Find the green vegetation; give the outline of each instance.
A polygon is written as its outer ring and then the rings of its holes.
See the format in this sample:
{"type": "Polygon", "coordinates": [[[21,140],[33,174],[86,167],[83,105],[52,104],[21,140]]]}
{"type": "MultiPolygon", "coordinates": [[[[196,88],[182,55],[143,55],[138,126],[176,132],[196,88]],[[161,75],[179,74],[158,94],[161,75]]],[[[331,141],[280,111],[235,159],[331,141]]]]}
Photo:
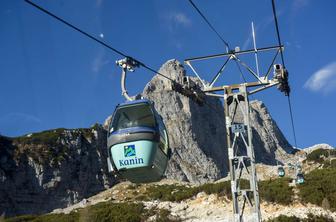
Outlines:
{"type": "Polygon", "coordinates": [[[336,159],[333,159],[329,160],[325,160],[323,163],[323,168],[336,168],[336,159]]]}
{"type": "Polygon", "coordinates": [[[15,138],[14,141],[21,144],[35,144],[33,145],[41,144],[50,145],[52,146],[57,145],[57,139],[61,137],[65,130],[64,128],[58,128],[60,129],[49,130],[31,134],[31,136],[24,136],[15,138]]]}
{"type": "Polygon", "coordinates": [[[226,180],[226,182],[217,183],[213,184],[205,184],[200,186],[194,187],[188,187],[180,185],[166,185],[152,186],[148,188],[144,194],[138,197],[139,200],[150,200],[175,201],[179,201],[191,198],[200,192],[204,192],[207,194],[212,194],[216,193],[222,196],[227,195],[230,199],[231,195],[231,191],[230,182],[226,180]]]}
{"type": "Polygon", "coordinates": [[[332,156],[336,156],[336,150],[321,149],[317,149],[308,154],[306,160],[307,161],[315,162],[319,163],[323,163],[325,159],[329,157],[329,155],[332,156]]]}
{"type": "Polygon", "coordinates": [[[292,198],[294,194],[292,187],[289,186],[291,179],[287,178],[277,178],[279,179],[263,181],[259,182],[259,191],[261,199],[261,200],[274,203],[284,204],[289,204],[292,202],[292,198]]]}
{"type": "MultiPolygon", "coordinates": [[[[116,221],[124,221],[139,222],[144,220],[145,218],[144,213],[145,215],[146,211],[144,208],[143,204],[137,203],[139,204],[131,203],[119,203],[103,202],[90,207],[89,208],[87,212],[85,212],[84,218],[89,218],[88,222],[89,221],[99,221],[103,222],[116,221]]],[[[81,213],[84,211],[80,212],[81,213]]]]}
{"type": "Polygon", "coordinates": [[[20,216],[12,218],[4,219],[4,222],[73,222],[78,221],[78,214],[76,213],[73,213],[69,214],[53,214],[37,216],[29,215],[20,216]]]}
{"type": "Polygon", "coordinates": [[[19,158],[23,154],[25,154],[32,158],[35,161],[42,164],[50,163],[54,166],[65,159],[67,152],[67,147],[60,142],[60,139],[64,137],[64,133],[65,129],[60,128],[58,129],[45,131],[33,134],[29,136],[25,136],[19,137],[13,139],[13,144],[18,147],[15,151],[15,158],[19,158]]]}
{"type": "Polygon", "coordinates": [[[277,217],[266,221],[269,222],[299,222],[301,221],[300,218],[298,218],[294,216],[291,216],[281,215],[277,217]]]}
{"type": "Polygon", "coordinates": [[[93,127],[89,128],[69,129],[61,128],[34,133],[29,136],[20,136],[22,137],[13,138],[13,140],[20,144],[32,144],[37,145],[41,144],[46,145],[55,146],[59,145],[59,139],[64,138],[65,138],[66,132],[67,130],[71,133],[73,137],[77,137],[81,135],[82,135],[86,138],[93,138],[94,134],[93,136],[92,129],[98,130],[97,129],[99,128],[99,124],[95,124],[93,127]]]}
{"type": "Polygon", "coordinates": [[[333,219],[329,217],[319,215],[319,216],[311,214],[309,214],[306,219],[301,219],[297,217],[293,216],[289,216],[281,215],[275,218],[269,220],[266,222],[333,222],[333,219]]]}
{"type": "Polygon", "coordinates": [[[154,209],[150,210],[145,209],[143,204],[139,203],[120,203],[104,202],[82,209],[78,210],[69,214],[50,214],[37,216],[29,215],[21,216],[5,219],[4,218],[4,222],[87,222],[85,221],[92,222],[141,222],[146,220],[151,216],[156,215],[156,222],[177,222],[181,220],[172,218],[169,211],[162,209],[158,210],[154,209]]]}
{"type": "Polygon", "coordinates": [[[69,139],[75,139],[81,136],[88,140],[92,140],[94,138],[93,129],[98,129],[100,125],[96,124],[91,128],[86,128],[76,129],[70,130],[62,128],[35,133],[28,136],[17,137],[15,138],[11,138],[11,143],[18,148],[15,151],[15,158],[19,159],[22,154],[26,154],[31,157],[35,161],[42,164],[50,163],[54,166],[56,166],[61,162],[66,159],[69,149],[68,145],[65,142],[69,139]]]}
{"type": "Polygon", "coordinates": [[[336,185],[335,181],[336,175],[336,168],[329,168],[327,169],[317,169],[304,176],[306,181],[306,182],[299,186],[299,194],[303,202],[307,202],[328,208],[333,211],[336,211],[336,185]]]}
{"type": "Polygon", "coordinates": [[[156,218],[155,222],[181,222],[182,220],[178,218],[174,217],[171,217],[170,215],[170,211],[166,209],[160,209],[154,214],[156,214],[156,218]]]}
{"type": "MultiPolygon", "coordinates": [[[[217,194],[220,196],[225,196],[231,199],[231,188],[230,181],[226,181],[219,183],[210,183],[195,187],[188,187],[180,185],[166,185],[152,186],[147,188],[146,192],[141,195],[136,199],[141,200],[154,200],[171,201],[176,202],[191,198],[196,195],[200,192],[204,192],[209,195],[210,194],[217,194]]],[[[288,204],[292,202],[292,198],[294,194],[292,189],[289,185],[291,180],[288,178],[281,178],[273,180],[259,182],[259,189],[262,200],[275,203],[284,204],[288,204]]],[[[245,180],[241,180],[241,186],[243,190],[249,187],[249,183],[245,180]]]]}

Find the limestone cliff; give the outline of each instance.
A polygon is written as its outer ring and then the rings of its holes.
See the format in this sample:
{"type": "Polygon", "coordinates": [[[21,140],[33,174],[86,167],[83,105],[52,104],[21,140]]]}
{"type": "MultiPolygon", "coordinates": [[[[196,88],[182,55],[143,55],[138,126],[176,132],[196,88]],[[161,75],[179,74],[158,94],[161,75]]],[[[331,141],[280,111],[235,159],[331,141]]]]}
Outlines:
{"type": "MultiPolygon", "coordinates": [[[[167,128],[173,155],[169,162],[168,168],[166,174],[168,178],[190,181],[196,183],[202,183],[218,179],[226,175],[228,170],[227,161],[227,156],[226,131],[224,119],[224,110],[220,99],[212,97],[207,97],[207,103],[201,106],[190,99],[182,95],[171,90],[171,82],[161,76],[157,75],[147,84],[142,95],[154,101],[156,109],[162,116],[167,128]]],[[[255,150],[255,154],[257,161],[267,164],[276,164],[276,160],[284,161],[294,149],[288,142],[268,112],[264,104],[259,101],[251,101],[251,119],[253,130],[253,143],[255,150]]],[[[181,83],[186,73],[183,66],[176,60],[170,60],[163,65],[159,71],[162,74],[181,83]]],[[[191,79],[197,84],[196,78],[191,79]]]]}
{"type": "Polygon", "coordinates": [[[69,206],[83,199],[91,196],[111,186],[114,182],[112,177],[107,174],[106,158],[107,154],[106,149],[106,132],[101,126],[97,125],[95,127],[87,129],[80,129],[70,130],[60,129],[47,131],[16,138],[9,138],[0,136],[0,215],[5,214],[6,216],[24,214],[36,214],[48,212],[56,208],[69,206]]]}

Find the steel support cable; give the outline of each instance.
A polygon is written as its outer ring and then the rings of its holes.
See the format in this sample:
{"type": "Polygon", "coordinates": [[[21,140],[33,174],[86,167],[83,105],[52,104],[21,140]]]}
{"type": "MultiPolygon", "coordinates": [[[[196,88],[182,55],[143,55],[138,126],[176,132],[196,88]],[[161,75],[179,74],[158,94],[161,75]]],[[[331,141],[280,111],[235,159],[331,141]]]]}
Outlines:
{"type": "MultiPolygon", "coordinates": [[[[34,3],[29,0],[26,0],[24,1],[33,6],[39,10],[43,12],[57,20],[69,27],[79,32],[98,43],[106,47],[116,53],[124,57],[130,58],[134,60],[140,64],[138,65],[140,65],[148,70],[165,78],[176,84],[178,83],[174,80],[156,71],[152,68],[145,64],[129,56],[114,48],[102,41],[93,36],[86,32],[80,29],[68,22],[54,14],[45,9],[34,3]]],[[[204,105],[205,104],[211,109],[217,112],[217,111],[218,110],[208,103],[204,101],[204,105]]]]}
{"type": "Polygon", "coordinates": [[[41,11],[52,17],[57,20],[69,27],[79,32],[89,38],[100,44],[105,47],[111,50],[117,54],[121,55],[121,56],[130,58],[135,61],[139,63],[139,65],[140,65],[148,70],[165,78],[171,81],[176,83],[176,81],[156,71],[152,68],[140,61],[130,56],[129,56],[117,49],[112,47],[99,39],[82,30],[68,22],[54,14],[38,5],[34,3],[29,0],[25,0],[25,2],[31,5],[41,11]]]}
{"type": "MultiPolygon", "coordinates": [[[[190,3],[200,15],[208,25],[216,34],[218,37],[224,44],[227,48],[228,53],[230,51],[231,51],[230,47],[227,41],[224,40],[224,39],[214,27],[205,16],[200,10],[194,3],[192,0],[188,0],[190,3]]],[[[235,60],[235,61],[240,72],[241,76],[244,80],[246,84],[246,80],[243,74],[239,64],[238,63],[236,59],[235,60]]],[[[223,65],[221,69],[220,70],[225,66],[228,60],[223,64],[223,65]]],[[[218,74],[217,74],[215,78],[216,78],[218,74]]]]}
{"type": "MultiPolygon", "coordinates": [[[[276,30],[278,42],[279,45],[281,45],[281,41],[279,29],[278,24],[277,16],[275,6],[275,0],[272,0],[272,5],[273,15],[275,23],[276,30]]],[[[283,67],[285,68],[285,65],[283,53],[282,47],[280,53],[281,54],[281,58],[283,67]]]]}
{"type": "Polygon", "coordinates": [[[286,97],[288,98],[289,110],[291,118],[292,129],[294,138],[295,146],[296,150],[298,148],[297,145],[296,135],[294,123],[292,109],[291,103],[290,96],[286,97]]]}
{"type": "MultiPolygon", "coordinates": [[[[291,102],[289,92],[288,94],[288,102],[290,115],[292,128],[294,139],[295,145],[297,149],[297,143],[295,130],[294,121],[293,115],[291,102]]],[[[277,16],[275,6],[275,0],[272,0],[272,7],[275,24],[277,36],[279,46],[280,44],[281,46],[281,41],[279,29],[278,24],[277,16]]],[[[283,67],[284,69],[286,68],[285,65],[283,53],[283,51],[284,50],[280,49],[280,53],[283,67]]]]}
{"type": "Polygon", "coordinates": [[[230,49],[228,42],[224,40],[220,34],[218,33],[214,27],[205,16],[200,10],[194,3],[192,0],[188,0],[190,3],[199,14],[204,20],[208,25],[216,34],[221,40],[225,45],[227,47],[227,51],[231,50],[230,49]]]}

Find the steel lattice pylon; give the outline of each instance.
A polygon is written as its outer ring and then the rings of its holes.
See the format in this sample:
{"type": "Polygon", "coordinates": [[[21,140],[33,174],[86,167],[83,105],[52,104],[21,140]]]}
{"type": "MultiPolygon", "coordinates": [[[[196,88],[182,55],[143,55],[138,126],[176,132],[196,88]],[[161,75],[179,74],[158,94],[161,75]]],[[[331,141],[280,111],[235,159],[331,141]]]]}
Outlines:
{"type": "Polygon", "coordinates": [[[200,80],[203,86],[202,92],[209,96],[219,97],[224,99],[225,122],[226,126],[228,155],[230,172],[231,188],[233,203],[233,218],[235,222],[240,222],[244,221],[244,211],[248,205],[253,215],[253,221],[257,222],[261,222],[261,217],[255,160],[254,150],[252,142],[252,130],[250,122],[250,111],[249,96],[261,91],[277,85],[279,90],[288,95],[290,89],[288,83],[288,73],[286,69],[279,64],[274,64],[279,53],[284,49],[282,45],[263,48],[255,48],[250,50],[240,51],[232,51],[225,53],[207,56],[197,57],[185,60],[186,63],[200,80]],[[256,81],[234,84],[218,86],[214,86],[220,76],[223,72],[230,61],[234,61],[239,65],[247,70],[256,81]],[[270,51],[275,49],[276,53],[272,61],[265,74],[261,76],[239,58],[239,55],[246,54],[252,54],[260,52],[270,51]],[[219,71],[215,75],[210,83],[205,83],[190,62],[211,59],[220,57],[228,57],[219,71]],[[241,182],[241,178],[244,172],[249,182],[245,188],[241,182]],[[269,78],[272,68],[274,70],[272,78],[269,78]],[[236,115],[242,115],[239,121],[236,115]],[[224,94],[218,94],[219,91],[224,94]]]}
{"type": "Polygon", "coordinates": [[[242,85],[238,90],[238,92],[233,93],[228,88],[224,93],[224,104],[226,125],[228,153],[231,182],[231,189],[233,202],[234,220],[238,222],[243,220],[243,216],[246,204],[250,206],[251,210],[254,215],[254,221],[259,222],[261,221],[258,187],[257,182],[257,178],[255,166],[255,158],[252,140],[252,131],[250,123],[250,109],[248,95],[246,86],[242,85]],[[249,181],[249,188],[242,188],[240,181],[242,174],[245,170],[249,181]],[[238,110],[243,117],[243,122],[237,122],[236,120],[238,110]],[[238,146],[239,138],[243,144],[241,147],[238,146]],[[243,148],[243,146],[246,150],[246,154],[244,154],[243,150],[238,148],[243,148]]]}

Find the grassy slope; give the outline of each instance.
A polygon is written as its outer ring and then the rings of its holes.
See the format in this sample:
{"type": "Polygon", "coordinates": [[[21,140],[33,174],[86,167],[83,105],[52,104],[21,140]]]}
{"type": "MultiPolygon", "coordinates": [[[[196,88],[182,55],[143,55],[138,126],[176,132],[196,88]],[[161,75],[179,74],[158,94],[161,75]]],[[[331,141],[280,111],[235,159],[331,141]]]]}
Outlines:
{"type": "MultiPolygon", "coordinates": [[[[178,185],[152,185],[147,187],[146,191],[139,194],[135,199],[139,201],[130,200],[130,202],[117,203],[113,202],[106,202],[75,211],[68,215],[62,214],[56,214],[36,216],[24,216],[6,219],[5,222],[21,222],[26,221],[30,222],[51,221],[88,221],[111,221],[143,221],[152,215],[159,215],[156,221],[177,221],[177,218],[172,218],[169,212],[156,209],[145,209],[141,201],[144,200],[156,200],[178,202],[182,200],[193,198],[197,193],[202,192],[209,194],[216,194],[230,198],[230,184],[228,181],[214,184],[207,184],[195,187],[178,185]],[[85,217],[85,220],[80,219],[85,217]]],[[[316,170],[306,175],[306,183],[297,187],[299,190],[299,196],[303,202],[312,203],[321,206],[326,205],[324,199],[328,198],[328,205],[331,210],[335,210],[336,202],[336,186],[334,182],[336,175],[336,169],[329,168],[316,170]]],[[[289,186],[290,179],[286,178],[279,178],[274,180],[261,181],[259,184],[259,189],[261,196],[261,200],[285,205],[293,203],[293,188],[289,186]]],[[[294,217],[281,216],[271,221],[301,221],[294,217]]],[[[331,221],[330,219],[311,215],[312,220],[300,220],[305,222],[316,221],[331,221]]],[[[133,190],[137,190],[139,185],[131,185],[128,189],[133,190]]],[[[243,185],[247,187],[247,182],[242,180],[243,185]]]]}
{"type": "MultiPolygon", "coordinates": [[[[204,192],[208,194],[217,194],[220,196],[225,196],[230,199],[231,194],[230,181],[219,183],[209,184],[193,187],[194,186],[171,185],[153,185],[147,188],[146,191],[136,196],[135,200],[140,201],[135,203],[128,202],[120,203],[106,202],[75,211],[69,214],[55,214],[35,216],[21,216],[3,220],[9,222],[21,222],[26,221],[30,222],[51,221],[143,221],[155,214],[157,215],[157,221],[176,221],[177,219],[171,217],[169,211],[154,209],[145,209],[141,201],[156,200],[177,202],[194,197],[200,192],[204,192]]],[[[314,204],[336,212],[336,185],[335,181],[336,175],[336,168],[331,164],[325,164],[325,168],[315,170],[304,176],[306,181],[303,185],[298,185],[299,195],[302,202],[314,204]]],[[[289,186],[290,178],[278,178],[278,179],[262,181],[259,184],[259,189],[261,200],[263,201],[286,205],[292,203],[294,194],[293,188],[289,186]]],[[[35,134],[31,137],[23,137],[14,139],[16,143],[28,145],[48,144],[52,146],[59,146],[54,142],[64,134],[64,128],[51,131],[46,131],[41,133],[35,134]]],[[[333,221],[331,219],[310,215],[311,219],[304,220],[294,217],[289,217],[282,215],[270,221],[278,222],[285,221],[302,221],[306,222],[315,221],[333,221]]],[[[322,150],[317,150],[308,155],[307,161],[316,162],[325,162],[325,157],[329,154],[322,150]]],[[[76,133],[87,137],[91,136],[91,129],[82,129],[76,133]]],[[[247,181],[242,180],[241,185],[246,188],[248,187],[247,181]]],[[[128,188],[136,190],[138,185],[133,185],[128,188]]],[[[52,152],[48,155],[54,155],[52,152]]]]}

